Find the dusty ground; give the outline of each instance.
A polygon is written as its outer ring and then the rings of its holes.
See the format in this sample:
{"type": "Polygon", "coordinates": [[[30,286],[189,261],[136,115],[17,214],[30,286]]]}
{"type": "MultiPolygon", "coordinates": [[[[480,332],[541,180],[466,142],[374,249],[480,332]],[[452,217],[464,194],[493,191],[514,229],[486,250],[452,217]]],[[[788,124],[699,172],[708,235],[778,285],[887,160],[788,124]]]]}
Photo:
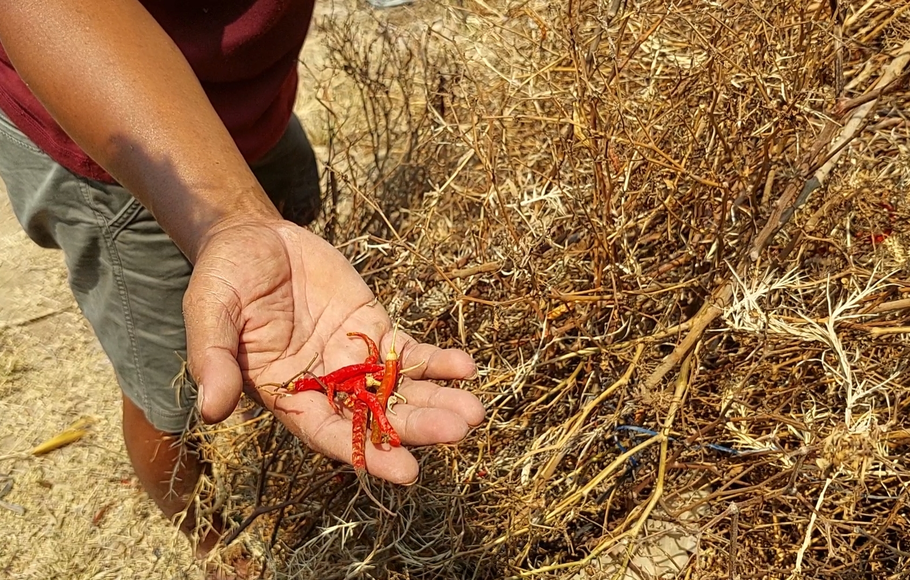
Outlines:
{"type": "Polygon", "coordinates": [[[6,537],[0,547],[0,574],[18,578],[107,578],[130,577],[192,578],[196,576],[186,541],[174,535],[174,528],[160,517],[158,510],[140,489],[130,467],[121,436],[119,393],[111,367],[70,295],[60,253],[37,248],[22,232],[12,214],[4,189],[0,201],[0,415],[0,478],[8,478],[13,487],[3,500],[25,510],[21,514],[0,507],[0,527],[6,537]],[[89,437],[40,458],[22,453],[61,431],[83,416],[95,420],[89,437]]]}
{"type": "MultiPolygon", "coordinates": [[[[202,578],[202,572],[192,559],[188,544],[161,515],[134,478],[121,437],[120,397],[111,366],[80,313],[68,289],[61,253],[37,248],[21,230],[9,206],[5,188],[0,181],[0,417],[0,493],[11,483],[0,512],[0,577],[22,579],[202,578]],[[94,420],[88,437],[42,457],[32,457],[28,451],[85,416],[94,420]]],[[[303,56],[301,94],[313,85],[311,75],[319,75],[323,58],[314,25],[303,56]]],[[[311,95],[306,95],[297,104],[318,153],[325,138],[320,109],[311,95]]],[[[317,8],[317,19],[354,3],[323,2],[317,8]]]]}

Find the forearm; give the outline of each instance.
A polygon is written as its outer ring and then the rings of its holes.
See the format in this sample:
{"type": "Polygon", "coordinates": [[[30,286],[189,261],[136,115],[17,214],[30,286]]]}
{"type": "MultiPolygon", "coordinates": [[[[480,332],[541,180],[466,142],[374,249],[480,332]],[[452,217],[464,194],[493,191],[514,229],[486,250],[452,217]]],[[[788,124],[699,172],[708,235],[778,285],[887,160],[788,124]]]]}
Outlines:
{"type": "Polygon", "coordinates": [[[257,182],[178,48],[137,0],[0,0],[0,40],[23,79],[72,139],[119,182],[133,193],[150,211],[187,256],[193,261],[206,233],[237,220],[278,220],[280,216],[257,182]]]}

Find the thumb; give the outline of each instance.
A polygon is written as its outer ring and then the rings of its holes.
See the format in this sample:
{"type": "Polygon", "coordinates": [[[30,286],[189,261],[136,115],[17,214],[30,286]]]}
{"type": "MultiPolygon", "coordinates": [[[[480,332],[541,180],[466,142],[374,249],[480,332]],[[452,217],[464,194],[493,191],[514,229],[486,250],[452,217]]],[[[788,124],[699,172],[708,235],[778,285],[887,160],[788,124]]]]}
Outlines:
{"type": "Polygon", "coordinates": [[[205,423],[215,423],[226,419],[237,406],[242,392],[242,377],[237,358],[240,329],[239,315],[241,308],[237,295],[226,284],[223,279],[198,273],[198,269],[192,276],[183,301],[183,307],[186,330],[188,366],[198,388],[197,406],[205,423]]]}

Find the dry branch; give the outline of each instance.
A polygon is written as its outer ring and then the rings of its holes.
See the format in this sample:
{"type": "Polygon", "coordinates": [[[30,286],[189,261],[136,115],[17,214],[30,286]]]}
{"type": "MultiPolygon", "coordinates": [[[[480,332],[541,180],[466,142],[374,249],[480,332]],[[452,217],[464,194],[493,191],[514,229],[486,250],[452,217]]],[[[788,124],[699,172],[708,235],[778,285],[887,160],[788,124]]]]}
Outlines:
{"type": "Polygon", "coordinates": [[[329,38],[331,80],[324,91],[331,125],[327,175],[330,204],[320,226],[357,265],[378,297],[408,333],[424,341],[469,351],[479,363],[479,381],[468,384],[487,404],[487,420],[458,445],[415,450],[423,473],[417,485],[405,489],[371,482],[371,491],[394,518],[364,497],[350,471],[304,449],[267,419],[216,434],[234,445],[210,445],[225,468],[205,491],[246,529],[235,537],[270,555],[277,576],[419,578],[600,577],[628,562],[632,571],[661,535],[691,538],[695,547],[681,555],[688,569],[666,573],[705,579],[755,576],[782,579],[795,570],[812,578],[892,577],[906,568],[910,522],[906,522],[910,401],[906,342],[910,209],[910,129],[905,69],[910,17],[902,2],[724,3],[576,2],[486,0],[482,2],[418,3],[403,11],[356,12],[321,23],[329,38]]]}

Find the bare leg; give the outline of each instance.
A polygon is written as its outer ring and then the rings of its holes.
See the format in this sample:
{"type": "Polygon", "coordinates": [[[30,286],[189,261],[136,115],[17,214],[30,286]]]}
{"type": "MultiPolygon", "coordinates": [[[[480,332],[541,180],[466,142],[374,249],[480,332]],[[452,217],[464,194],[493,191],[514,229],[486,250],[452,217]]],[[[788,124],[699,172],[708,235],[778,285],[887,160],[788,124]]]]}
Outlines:
{"type": "MultiPolygon", "coordinates": [[[[194,510],[189,502],[198,480],[206,467],[199,459],[194,449],[185,449],[181,452],[178,435],[162,432],[149,423],[141,409],[127,398],[123,396],[123,428],[126,447],[135,472],[144,488],[169,520],[190,506],[180,528],[188,537],[193,531],[196,523],[194,510]]],[[[196,551],[201,556],[212,550],[219,539],[217,533],[210,533],[199,541],[196,551]]],[[[216,530],[220,527],[216,521],[216,530]]]]}

